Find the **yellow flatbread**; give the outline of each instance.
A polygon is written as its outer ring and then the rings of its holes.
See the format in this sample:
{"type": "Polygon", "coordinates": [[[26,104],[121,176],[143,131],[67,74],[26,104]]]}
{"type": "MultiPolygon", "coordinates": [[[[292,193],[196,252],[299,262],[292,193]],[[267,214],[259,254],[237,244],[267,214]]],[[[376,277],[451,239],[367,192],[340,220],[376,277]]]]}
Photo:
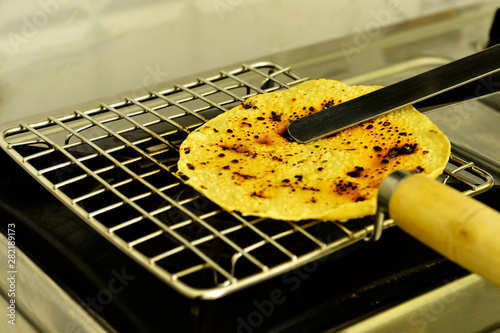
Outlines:
{"type": "Polygon", "coordinates": [[[286,138],[286,129],[289,121],[321,110],[326,106],[340,103],[380,88],[375,86],[349,86],[334,80],[321,79],[308,81],[287,90],[252,96],[240,105],[208,122],[189,135],[180,147],[179,173],[187,177],[188,184],[217,204],[229,211],[237,211],[244,215],[294,221],[309,219],[336,220],[343,221],[375,214],[378,189],[383,179],[394,170],[401,169],[421,173],[434,178],[441,174],[449,158],[450,152],[450,142],[442,132],[425,116],[410,106],[405,107],[362,124],[352,127],[333,136],[305,144],[300,144],[286,138]]]}

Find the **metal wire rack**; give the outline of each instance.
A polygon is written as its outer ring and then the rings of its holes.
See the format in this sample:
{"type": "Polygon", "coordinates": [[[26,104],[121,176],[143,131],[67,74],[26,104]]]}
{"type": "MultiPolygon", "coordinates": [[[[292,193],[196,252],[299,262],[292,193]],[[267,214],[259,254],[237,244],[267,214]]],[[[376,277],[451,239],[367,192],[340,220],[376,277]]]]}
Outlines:
{"type": "MultiPolygon", "coordinates": [[[[51,116],[41,121],[4,129],[0,141],[3,147],[20,165],[99,233],[166,283],[180,292],[192,298],[215,299],[245,287],[284,273],[340,250],[359,241],[370,239],[375,232],[374,219],[368,218],[341,223],[313,220],[298,222],[281,221],[247,217],[223,210],[186,185],[177,173],[178,147],[190,132],[208,120],[236,106],[252,95],[288,88],[306,80],[287,67],[268,62],[260,62],[235,69],[162,91],[152,91],[148,94],[83,111],[78,110],[59,117],[51,116]]],[[[480,193],[493,186],[493,178],[472,164],[452,156],[441,180],[469,195],[480,193]]],[[[388,228],[395,224],[390,220],[386,220],[376,228],[388,228]]]]}

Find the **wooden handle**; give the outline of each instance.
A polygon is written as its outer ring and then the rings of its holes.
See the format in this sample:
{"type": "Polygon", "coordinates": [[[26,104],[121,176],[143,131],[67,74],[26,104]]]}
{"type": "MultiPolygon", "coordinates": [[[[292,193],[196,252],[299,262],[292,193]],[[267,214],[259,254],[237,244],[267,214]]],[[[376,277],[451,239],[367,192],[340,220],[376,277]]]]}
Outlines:
{"type": "Polygon", "coordinates": [[[469,270],[482,276],[500,288],[500,213],[476,200],[462,194],[457,190],[421,175],[415,175],[403,179],[394,192],[389,201],[389,214],[401,229],[456,263],[469,270]]]}

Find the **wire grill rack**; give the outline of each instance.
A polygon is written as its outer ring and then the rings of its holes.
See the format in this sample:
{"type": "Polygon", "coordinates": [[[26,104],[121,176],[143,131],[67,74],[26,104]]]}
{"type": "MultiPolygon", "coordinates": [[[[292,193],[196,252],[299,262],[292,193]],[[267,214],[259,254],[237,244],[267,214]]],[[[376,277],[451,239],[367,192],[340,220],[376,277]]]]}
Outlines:
{"type": "MultiPolygon", "coordinates": [[[[51,116],[41,121],[4,129],[0,142],[5,150],[26,170],[58,198],[107,239],[173,288],[191,298],[215,299],[240,289],[286,272],[340,250],[359,241],[369,239],[374,233],[374,221],[370,218],[352,220],[345,223],[316,221],[289,222],[248,217],[225,211],[186,185],[177,173],[178,147],[190,132],[208,120],[236,106],[252,95],[288,88],[306,80],[287,67],[268,62],[260,62],[235,69],[162,91],[153,91],[143,96],[125,99],[115,104],[103,104],[93,109],[73,112],[59,117],[51,116]]],[[[473,195],[486,190],[494,184],[489,175],[472,164],[452,156],[441,181],[456,187],[468,195],[473,195]]],[[[390,219],[383,222],[383,229],[395,225],[390,219]]]]}

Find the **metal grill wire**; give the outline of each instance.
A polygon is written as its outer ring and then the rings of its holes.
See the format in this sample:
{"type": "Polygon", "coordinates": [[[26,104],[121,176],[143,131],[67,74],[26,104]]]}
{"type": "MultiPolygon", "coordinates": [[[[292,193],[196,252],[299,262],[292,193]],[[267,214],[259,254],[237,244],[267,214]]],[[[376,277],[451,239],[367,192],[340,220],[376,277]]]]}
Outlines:
{"type": "MultiPolygon", "coordinates": [[[[6,131],[3,143],[22,166],[100,233],[167,283],[187,296],[212,299],[287,271],[331,253],[360,240],[368,238],[374,231],[371,218],[340,223],[270,221],[258,218],[243,217],[238,214],[224,211],[185,185],[176,171],[179,145],[190,132],[208,120],[239,104],[252,95],[288,88],[306,80],[288,69],[272,63],[263,62],[220,73],[210,78],[201,78],[194,82],[135,98],[126,98],[121,102],[85,111],[77,111],[63,117],[51,117],[41,122],[21,125],[6,131]]],[[[442,182],[449,182],[450,177],[469,188],[463,190],[469,195],[483,191],[492,184],[492,178],[467,162],[453,158],[442,182]]],[[[392,226],[392,221],[386,221],[384,228],[392,226]]]]}

